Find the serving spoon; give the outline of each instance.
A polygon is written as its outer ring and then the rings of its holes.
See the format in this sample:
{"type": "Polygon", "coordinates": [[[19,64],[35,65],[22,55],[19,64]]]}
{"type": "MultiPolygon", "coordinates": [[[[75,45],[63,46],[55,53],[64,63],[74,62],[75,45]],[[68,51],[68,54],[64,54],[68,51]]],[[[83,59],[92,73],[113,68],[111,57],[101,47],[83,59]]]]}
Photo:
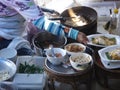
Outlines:
{"type": "Polygon", "coordinates": [[[53,47],[52,43],[51,45],[50,43],[49,48],[51,51],[51,53],[52,57],[56,57],[55,54],[53,47]]]}

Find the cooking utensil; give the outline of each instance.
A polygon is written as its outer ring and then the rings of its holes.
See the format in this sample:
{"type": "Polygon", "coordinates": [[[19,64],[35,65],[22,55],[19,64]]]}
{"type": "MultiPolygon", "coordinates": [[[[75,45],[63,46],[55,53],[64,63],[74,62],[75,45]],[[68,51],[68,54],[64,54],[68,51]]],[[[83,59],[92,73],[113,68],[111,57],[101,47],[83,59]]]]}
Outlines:
{"type": "Polygon", "coordinates": [[[52,53],[50,49],[47,49],[46,52],[46,56],[48,60],[49,61],[54,65],[59,65],[63,62],[65,62],[66,54],[66,50],[65,50],[61,48],[54,48],[54,51],[56,55],[55,57],[51,56],[52,53]]]}
{"type": "Polygon", "coordinates": [[[41,8],[43,12],[48,12],[52,14],[55,14],[59,16],[60,15],[59,12],[56,11],[52,9],[44,8],[43,7],[41,8]]]}
{"type": "Polygon", "coordinates": [[[51,53],[52,57],[56,57],[54,52],[53,45],[50,45],[49,49],[50,48],[51,49],[51,53]]]}
{"type": "Polygon", "coordinates": [[[49,44],[50,46],[52,43],[53,47],[60,47],[60,48],[64,47],[64,46],[67,42],[67,38],[64,36],[60,36],[54,35],[49,32],[45,31],[43,31],[38,33],[33,37],[32,41],[35,51],[36,54],[42,56],[44,52],[43,48],[44,49],[48,49],[49,48],[49,44]]]}
{"type": "Polygon", "coordinates": [[[64,20],[65,21],[73,18],[77,18],[75,17],[58,17],[54,18],[47,18],[50,20],[64,20]]]}
{"type": "MultiPolygon", "coordinates": [[[[69,8],[65,10],[56,18],[57,17],[53,18],[49,18],[49,20],[60,20],[61,24],[62,24],[71,28],[77,29],[78,30],[86,34],[86,35],[95,34],[97,31],[97,19],[98,15],[97,17],[97,12],[93,9],[89,7],[83,6],[79,6],[75,7],[69,8]],[[78,18],[79,16],[81,20],[82,18],[83,23],[86,19],[87,24],[84,24],[80,26],[81,25],[76,25],[75,26],[76,22],[73,22],[71,21],[77,17],[78,18]],[[69,13],[70,10],[72,10],[75,15],[71,16],[69,13]],[[71,22],[73,23],[70,23],[71,22]]],[[[75,40],[71,41],[74,42],[74,41],[75,40]]]]}
{"type": "MultiPolygon", "coordinates": [[[[89,7],[83,6],[76,6],[78,7],[73,7],[65,10],[60,14],[61,15],[59,16],[64,18],[64,16],[66,20],[62,19],[64,20],[60,20],[61,24],[62,24],[69,27],[76,29],[86,34],[86,35],[95,34],[97,31],[97,12],[93,9],[89,7]],[[69,15],[69,11],[71,8],[76,16],[81,16],[81,18],[85,18],[83,19],[87,20],[87,24],[82,26],[77,25],[79,26],[73,26],[75,22],[71,23],[72,24],[67,24],[66,21],[69,20],[70,20],[68,17],[71,17],[69,18],[73,17],[75,17],[70,15],[69,15]],[[67,19],[66,18],[67,16],[67,19]]],[[[73,19],[75,18],[72,18],[73,19]]]]}

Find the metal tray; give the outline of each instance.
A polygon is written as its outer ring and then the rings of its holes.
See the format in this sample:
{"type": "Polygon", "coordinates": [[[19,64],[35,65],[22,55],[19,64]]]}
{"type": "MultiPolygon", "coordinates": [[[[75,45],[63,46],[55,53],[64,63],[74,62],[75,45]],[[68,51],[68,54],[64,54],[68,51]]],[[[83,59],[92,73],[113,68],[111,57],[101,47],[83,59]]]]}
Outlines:
{"type": "MultiPolygon", "coordinates": [[[[93,62],[91,64],[90,66],[88,66],[88,68],[85,69],[85,70],[77,71],[77,70],[73,69],[69,62],[67,62],[67,64],[54,65],[50,63],[47,59],[45,60],[45,65],[51,71],[55,73],[58,73],[58,74],[64,74],[64,75],[68,75],[69,74],[69,75],[72,75],[72,74],[79,74],[89,70],[89,69],[91,69],[92,66],[93,66],[93,62]]],[[[91,48],[88,47],[86,48],[85,53],[87,53],[93,56],[93,50],[91,48]]],[[[93,58],[94,59],[94,58],[93,58]]],[[[68,61],[69,61],[69,60],[68,61]]],[[[93,61],[94,61],[94,60],[93,61]]]]}

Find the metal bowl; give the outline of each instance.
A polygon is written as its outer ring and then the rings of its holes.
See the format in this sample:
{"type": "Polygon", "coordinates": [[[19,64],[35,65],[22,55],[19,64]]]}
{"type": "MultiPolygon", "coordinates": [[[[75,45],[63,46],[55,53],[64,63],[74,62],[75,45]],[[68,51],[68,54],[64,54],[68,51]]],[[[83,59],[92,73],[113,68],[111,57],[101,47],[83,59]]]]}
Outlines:
{"type": "Polygon", "coordinates": [[[76,16],[80,16],[84,18],[88,23],[86,25],[80,26],[78,25],[77,27],[76,25],[74,26],[75,21],[74,23],[73,21],[73,24],[69,24],[65,22],[68,20],[61,20],[61,23],[66,26],[71,27],[80,31],[86,34],[86,35],[95,34],[97,31],[97,20],[98,16],[97,18],[97,12],[92,8],[84,6],[75,6],[77,7],[73,7],[65,10],[61,13],[61,17],[71,17],[69,13],[69,11],[71,8],[76,16]]]}
{"type": "Polygon", "coordinates": [[[35,52],[39,55],[38,53],[42,51],[39,50],[44,49],[48,49],[49,48],[49,44],[50,46],[52,43],[53,47],[59,48],[63,48],[64,46],[67,42],[67,38],[63,36],[59,36],[51,34],[52,33],[45,31],[43,31],[38,33],[33,37],[32,41],[33,47],[34,45],[35,52]]]}
{"type": "Polygon", "coordinates": [[[11,79],[15,74],[17,69],[15,64],[10,60],[2,58],[0,58],[0,82],[11,79]]]}

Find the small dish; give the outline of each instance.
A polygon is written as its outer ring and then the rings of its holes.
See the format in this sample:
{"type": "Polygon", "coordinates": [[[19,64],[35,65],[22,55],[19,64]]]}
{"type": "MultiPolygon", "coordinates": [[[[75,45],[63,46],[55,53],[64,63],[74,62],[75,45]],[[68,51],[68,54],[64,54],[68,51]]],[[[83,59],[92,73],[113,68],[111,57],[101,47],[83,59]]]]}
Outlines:
{"type": "Polygon", "coordinates": [[[100,47],[105,47],[113,45],[120,45],[120,37],[116,35],[110,34],[91,34],[93,35],[88,35],[87,37],[89,41],[88,44],[93,46],[100,47]],[[94,41],[93,42],[93,40],[94,40],[94,41]]]}
{"type": "Polygon", "coordinates": [[[114,59],[111,58],[111,56],[109,56],[109,53],[113,53],[111,54],[113,58],[114,58],[114,55],[116,59],[117,57],[116,58],[117,51],[119,54],[120,50],[120,45],[112,45],[114,46],[109,46],[102,49],[98,51],[98,53],[100,57],[101,61],[105,67],[111,69],[116,68],[120,68],[120,60],[114,59]]]}
{"type": "Polygon", "coordinates": [[[71,44],[67,44],[64,48],[69,55],[76,54],[76,53],[85,52],[86,48],[86,46],[80,43],[69,43],[71,44]]]}
{"type": "MultiPolygon", "coordinates": [[[[110,46],[102,49],[98,51],[100,58],[110,62],[120,62],[120,60],[115,59],[113,60],[112,58],[111,60],[107,53],[113,51],[111,52],[115,52],[112,54],[114,54],[119,50],[120,52],[120,45],[112,45],[114,46],[110,46]]],[[[118,53],[119,53],[119,52],[118,51],[118,53]]],[[[115,56],[116,58],[116,55],[115,56]]]]}

